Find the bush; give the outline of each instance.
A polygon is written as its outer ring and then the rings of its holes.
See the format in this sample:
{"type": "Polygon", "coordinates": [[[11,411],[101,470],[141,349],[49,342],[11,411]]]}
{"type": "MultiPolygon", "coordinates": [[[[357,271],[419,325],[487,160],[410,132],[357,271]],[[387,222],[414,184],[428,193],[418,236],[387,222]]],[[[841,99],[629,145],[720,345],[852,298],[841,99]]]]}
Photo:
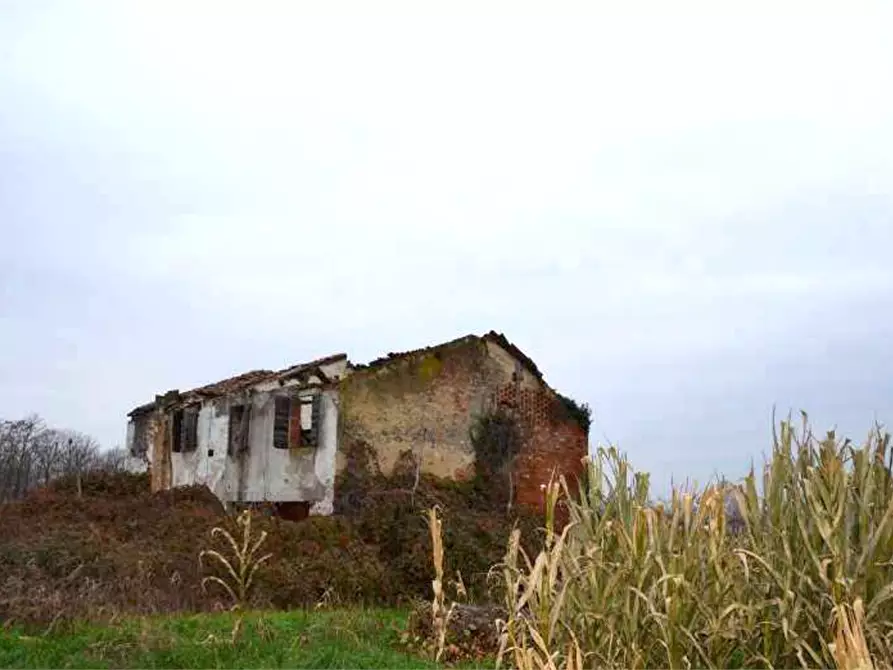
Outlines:
{"type": "MultiPolygon", "coordinates": [[[[146,477],[123,474],[104,478],[81,477],[81,497],[76,496],[76,483],[62,480],[19,501],[0,507],[0,619],[39,624],[76,618],[106,620],[118,615],[223,609],[230,604],[227,595],[212,584],[202,590],[198,553],[211,545],[210,529],[229,522],[218,499],[205,487],[193,486],[150,494],[146,477]]],[[[414,493],[403,486],[408,482],[373,476],[358,478],[352,490],[356,507],[341,516],[313,517],[300,522],[258,517],[254,526],[269,533],[263,551],[274,554],[257,575],[251,605],[289,609],[325,603],[395,605],[430,596],[431,573],[430,536],[422,513],[431,505],[440,505],[448,524],[445,540],[451,578],[459,568],[475,600],[488,599],[487,571],[500,559],[514,520],[487,508],[487,497],[473,485],[451,483],[422,476],[414,493]]],[[[524,527],[531,528],[539,521],[531,517],[524,527]]]]}
{"type": "Polygon", "coordinates": [[[89,471],[80,475],[68,475],[54,480],[46,487],[49,491],[59,494],[73,496],[78,494],[78,485],[80,482],[80,493],[84,496],[102,496],[107,497],[140,496],[146,494],[150,491],[150,477],[147,473],[89,471]]]}

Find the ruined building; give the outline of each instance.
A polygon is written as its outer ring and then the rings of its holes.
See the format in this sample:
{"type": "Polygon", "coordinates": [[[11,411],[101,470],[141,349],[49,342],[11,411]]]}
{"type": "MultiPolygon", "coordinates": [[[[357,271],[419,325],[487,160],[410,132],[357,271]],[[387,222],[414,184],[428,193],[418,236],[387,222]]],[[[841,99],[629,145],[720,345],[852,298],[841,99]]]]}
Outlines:
{"type": "Polygon", "coordinates": [[[365,365],[352,365],[343,353],[278,371],[257,370],[186,392],[170,391],[128,413],[127,442],[131,455],[148,463],[153,491],[189,484],[205,484],[224,502],[273,502],[296,509],[298,514],[332,514],[336,474],[345,466],[345,451],[353,444],[367,445],[383,474],[389,474],[400,459],[411,455],[421,472],[455,480],[473,477],[476,458],[469,434],[477,417],[499,408],[512,413],[521,429],[522,442],[513,469],[515,500],[520,504],[539,505],[552,468],[566,475],[577,475],[588,449],[588,413],[550,388],[533,362],[500,334],[492,332],[482,336],[471,335],[440,345],[385,357],[365,365]]]}

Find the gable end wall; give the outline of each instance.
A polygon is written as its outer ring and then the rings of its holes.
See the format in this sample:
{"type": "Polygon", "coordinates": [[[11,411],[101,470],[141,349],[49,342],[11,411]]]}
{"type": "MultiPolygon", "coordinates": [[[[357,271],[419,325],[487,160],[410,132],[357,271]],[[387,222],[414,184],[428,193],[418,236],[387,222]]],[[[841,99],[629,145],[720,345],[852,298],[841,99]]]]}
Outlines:
{"type": "Polygon", "coordinates": [[[469,435],[476,416],[502,402],[516,409],[526,440],[516,468],[516,498],[519,503],[537,506],[544,500],[540,485],[547,482],[553,468],[569,476],[581,472],[581,460],[588,452],[588,437],[583,429],[563,415],[554,392],[517,359],[496,343],[478,338],[469,338],[440,348],[415,353],[369,368],[359,368],[345,378],[340,385],[340,429],[337,469],[344,469],[347,452],[356,444],[369,445],[376,456],[378,466],[384,474],[391,475],[399,460],[409,454],[421,459],[422,472],[443,478],[462,480],[473,477],[475,458],[469,435]]]}

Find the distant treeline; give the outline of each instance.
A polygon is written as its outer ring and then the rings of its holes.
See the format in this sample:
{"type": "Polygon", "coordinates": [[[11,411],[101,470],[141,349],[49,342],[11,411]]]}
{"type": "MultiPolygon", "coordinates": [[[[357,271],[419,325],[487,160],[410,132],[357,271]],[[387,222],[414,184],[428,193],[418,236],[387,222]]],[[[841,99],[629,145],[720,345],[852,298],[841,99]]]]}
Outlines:
{"type": "Polygon", "coordinates": [[[121,447],[103,451],[95,439],[80,432],[49,427],[43,419],[36,414],[17,420],[0,420],[0,503],[20,498],[29,490],[35,487],[44,486],[56,478],[81,474],[90,471],[119,471],[124,469],[128,453],[121,447]]]}

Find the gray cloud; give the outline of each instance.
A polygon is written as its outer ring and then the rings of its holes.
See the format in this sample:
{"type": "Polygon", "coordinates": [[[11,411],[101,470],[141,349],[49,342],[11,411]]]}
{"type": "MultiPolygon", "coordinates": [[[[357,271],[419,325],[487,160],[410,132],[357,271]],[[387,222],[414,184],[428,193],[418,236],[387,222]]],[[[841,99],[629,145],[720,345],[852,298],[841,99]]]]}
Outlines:
{"type": "Polygon", "coordinates": [[[52,422],[92,432],[109,447],[123,439],[124,412],[161,390],[200,384],[250,368],[278,366],[343,349],[356,361],[492,328],[503,330],[540,364],[552,384],[596,408],[595,440],[608,436],[665,484],[671,474],[703,480],[717,469],[735,476],[769,444],[771,407],[811,410],[820,428],[834,424],[859,437],[875,418],[890,420],[893,370],[885,345],[893,328],[893,274],[886,256],[893,243],[893,139],[890,47],[880,4],[875,15],[720,16],[612,17],[410,15],[332,16],[284,3],[246,14],[228,6],[208,19],[200,6],[19,2],[0,8],[0,218],[0,415],[39,411],[52,422]]]}

